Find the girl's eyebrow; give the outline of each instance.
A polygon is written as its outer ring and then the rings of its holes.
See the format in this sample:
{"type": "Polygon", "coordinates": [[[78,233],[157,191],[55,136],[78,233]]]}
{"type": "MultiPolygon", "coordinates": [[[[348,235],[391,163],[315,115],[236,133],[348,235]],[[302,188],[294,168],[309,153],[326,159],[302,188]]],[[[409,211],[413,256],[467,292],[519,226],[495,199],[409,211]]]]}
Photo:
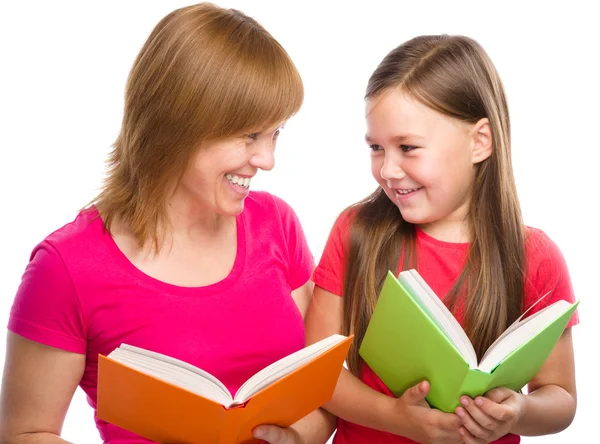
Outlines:
{"type": "MultiPolygon", "coordinates": [[[[424,139],[422,136],[414,134],[398,134],[400,135],[393,136],[390,140],[395,144],[401,144],[399,143],[404,142],[407,140],[416,140],[416,139],[420,140],[424,139]]],[[[373,143],[373,141],[372,137],[368,134],[366,134],[365,137],[365,141],[368,143],[373,143]]]]}
{"type": "Polygon", "coordinates": [[[406,141],[407,140],[411,140],[413,141],[417,139],[422,140],[423,138],[422,136],[415,134],[400,134],[402,135],[398,135],[391,138],[392,142],[399,144],[406,141]]]}

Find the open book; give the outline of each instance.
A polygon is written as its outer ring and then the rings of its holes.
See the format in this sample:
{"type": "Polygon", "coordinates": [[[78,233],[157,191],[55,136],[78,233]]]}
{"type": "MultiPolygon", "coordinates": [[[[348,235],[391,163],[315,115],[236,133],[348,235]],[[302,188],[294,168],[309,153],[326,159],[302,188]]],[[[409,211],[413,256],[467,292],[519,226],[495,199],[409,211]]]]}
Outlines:
{"type": "Polygon", "coordinates": [[[427,400],[432,406],[444,411],[452,412],[458,405],[460,395],[464,394],[475,397],[495,387],[504,386],[518,391],[535,376],[549,355],[569,321],[578,304],[560,300],[524,319],[525,313],[507,329],[487,350],[479,362],[470,340],[456,319],[415,269],[401,272],[398,279],[389,271],[385,281],[359,351],[362,358],[397,397],[408,388],[425,379],[432,385],[427,400]]]}
{"type": "Polygon", "coordinates": [[[352,338],[339,335],[333,335],[273,363],[249,378],[233,397],[217,378],[192,365],[165,355],[129,345],[123,344],[107,356],[99,355],[97,413],[99,418],[159,443],[200,443],[231,444],[260,442],[252,438],[252,429],[261,424],[274,424],[287,427],[328,401],[332,395],[352,338]]]}

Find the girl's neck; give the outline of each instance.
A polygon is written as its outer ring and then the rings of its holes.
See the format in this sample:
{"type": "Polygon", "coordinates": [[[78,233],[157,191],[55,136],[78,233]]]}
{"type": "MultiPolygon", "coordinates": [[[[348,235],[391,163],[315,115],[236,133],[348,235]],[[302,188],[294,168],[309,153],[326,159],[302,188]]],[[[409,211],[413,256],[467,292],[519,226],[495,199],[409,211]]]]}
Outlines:
{"type": "Polygon", "coordinates": [[[472,241],[472,233],[468,223],[466,220],[441,220],[439,221],[418,225],[418,228],[431,237],[444,242],[455,243],[467,243],[472,241]]]}

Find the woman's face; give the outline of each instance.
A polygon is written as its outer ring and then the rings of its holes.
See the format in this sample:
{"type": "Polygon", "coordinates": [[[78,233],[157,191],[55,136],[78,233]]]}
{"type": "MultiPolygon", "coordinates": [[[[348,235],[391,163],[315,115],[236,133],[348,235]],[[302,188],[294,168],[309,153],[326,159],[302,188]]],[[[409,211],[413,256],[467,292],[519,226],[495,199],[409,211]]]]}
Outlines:
{"type": "Polygon", "coordinates": [[[197,151],[192,157],[175,192],[175,196],[189,201],[196,208],[206,213],[215,213],[227,216],[236,216],[244,210],[244,200],[248,194],[251,180],[259,169],[267,171],[274,167],[274,150],[281,126],[276,127],[238,137],[203,142],[197,151]]]}

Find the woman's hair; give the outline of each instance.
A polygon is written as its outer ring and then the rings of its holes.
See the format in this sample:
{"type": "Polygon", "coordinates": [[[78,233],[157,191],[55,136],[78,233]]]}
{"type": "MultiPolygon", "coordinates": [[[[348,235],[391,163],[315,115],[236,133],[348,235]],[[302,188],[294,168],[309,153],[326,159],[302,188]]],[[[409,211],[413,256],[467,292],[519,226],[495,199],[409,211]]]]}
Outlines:
{"type": "MultiPolygon", "coordinates": [[[[524,290],[524,231],[511,163],[509,112],[502,84],[496,70],[488,56],[478,43],[467,37],[442,35],[416,37],[391,51],[382,61],[369,80],[365,99],[370,99],[394,89],[401,89],[431,109],[461,121],[474,123],[483,118],[489,119],[494,147],[491,156],[477,165],[468,216],[472,237],[464,270],[444,301],[452,309],[460,297],[465,307],[464,326],[479,358],[504,329],[520,315],[524,290]]],[[[401,260],[404,269],[416,266],[416,227],[404,220],[395,205],[380,187],[371,195],[348,209],[352,219],[345,272],[343,330],[345,334],[353,333],[356,337],[348,357],[348,364],[353,373],[358,374],[360,366],[358,351],[388,270],[397,270],[401,260]]]]}
{"type": "Polygon", "coordinates": [[[109,231],[116,219],[136,236],[141,247],[149,241],[158,252],[161,236],[160,227],[169,226],[165,210],[167,199],[202,141],[226,138],[268,128],[285,120],[298,112],[303,100],[303,85],[298,71],[282,46],[255,20],[234,9],[223,9],[208,2],[174,10],[158,23],[143,46],[134,63],[127,82],[122,127],[109,159],[109,171],[104,187],[94,201],[109,231]]]}

